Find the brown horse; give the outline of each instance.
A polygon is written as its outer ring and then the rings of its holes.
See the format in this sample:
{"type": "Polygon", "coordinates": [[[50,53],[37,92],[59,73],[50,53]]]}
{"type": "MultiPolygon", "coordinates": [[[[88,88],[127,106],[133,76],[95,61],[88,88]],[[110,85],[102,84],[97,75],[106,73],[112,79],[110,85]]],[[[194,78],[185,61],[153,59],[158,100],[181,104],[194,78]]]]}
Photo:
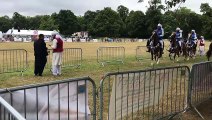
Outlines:
{"type": "Polygon", "coordinates": [[[187,47],[188,56],[191,58],[194,58],[196,55],[196,50],[197,44],[193,45],[191,43],[192,39],[191,38],[191,34],[188,34],[188,38],[189,42],[188,42],[186,47],[187,47]]]}
{"type": "MultiPolygon", "coordinates": [[[[171,49],[169,50],[169,54],[170,60],[174,59],[174,61],[177,55],[179,59],[180,56],[180,53],[181,49],[179,44],[177,40],[176,42],[176,34],[177,33],[173,32],[170,37],[171,49]]],[[[178,59],[177,60],[178,62],[178,59]]]]}
{"type": "Polygon", "coordinates": [[[152,42],[150,46],[151,59],[156,61],[158,65],[159,62],[159,58],[163,55],[161,55],[160,46],[159,40],[157,35],[155,31],[154,31],[151,37],[150,38],[150,39],[152,42]]]}

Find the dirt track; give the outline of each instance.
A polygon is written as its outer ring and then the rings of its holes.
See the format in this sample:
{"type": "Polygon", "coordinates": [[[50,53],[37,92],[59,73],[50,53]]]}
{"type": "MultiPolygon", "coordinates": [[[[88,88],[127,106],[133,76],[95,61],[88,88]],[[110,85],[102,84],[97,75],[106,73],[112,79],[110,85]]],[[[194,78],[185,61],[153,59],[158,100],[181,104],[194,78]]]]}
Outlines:
{"type": "MultiPolygon", "coordinates": [[[[209,100],[199,105],[197,108],[201,114],[202,114],[205,119],[206,120],[212,120],[212,99],[209,100]]],[[[182,118],[184,120],[202,120],[194,110],[191,110],[185,113],[184,114],[182,118]]]]}

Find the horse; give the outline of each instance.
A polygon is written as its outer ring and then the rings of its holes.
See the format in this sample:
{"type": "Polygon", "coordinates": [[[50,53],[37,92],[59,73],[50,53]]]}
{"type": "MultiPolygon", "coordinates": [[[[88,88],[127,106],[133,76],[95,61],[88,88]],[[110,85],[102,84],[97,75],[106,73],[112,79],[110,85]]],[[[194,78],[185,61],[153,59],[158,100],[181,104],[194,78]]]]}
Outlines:
{"type": "Polygon", "coordinates": [[[159,58],[163,55],[162,54],[160,47],[159,39],[156,32],[154,31],[151,37],[150,38],[151,43],[150,47],[151,59],[156,61],[158,65],[159,62],[159,58]]]}
{"type": "MultiPolygon", "coordinates": [[[[177,33],[173,32],[170,37],[170,39],[171,47],[170,45],[171,49],[169,51],[169,56],[171,61],[173,56],[174,59],[174,61],[177,55],[179,59],[180,55],[180,53],[181,49],[179,44],[177,40],[176,42],[176,34],[177,33]]],[[[177,60],[178,62],[178,59],[177,60]]]]}
{"type": "Polygon", "coordinates": [[[185,57],[184,61],[185,60],[187,59],[188,61],[188,49],[190,48],[186,47],[189,45],[187,45],[188,41],[187,43],[188,40],[187,39],[183,39],[181,42],[182,51],[181,55],[185,57]]]}
{"type": "Polygon", "coordinates": [[[196,55],[196,50],[197,44],[192,45],[191,43],[192,39],[191,40],[191,35],[190,33],[188,38],[189,42],[187,43],[187,47],[188,55],[190,58],[194,58],[196,55]]]}
{"type": "Polygon", "coordinates": [[[212,57],[212,41],[209,46],[209,50],[206,52],[206,56],[209,62],[210,60],[211,55],[212,57]]]}

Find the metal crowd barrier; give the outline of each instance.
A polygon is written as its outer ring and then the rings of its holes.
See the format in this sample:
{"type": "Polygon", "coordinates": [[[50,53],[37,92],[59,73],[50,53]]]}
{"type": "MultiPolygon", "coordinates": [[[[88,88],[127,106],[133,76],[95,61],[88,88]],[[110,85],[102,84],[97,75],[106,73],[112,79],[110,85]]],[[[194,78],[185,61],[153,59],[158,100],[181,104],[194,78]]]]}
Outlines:
{"type": "Polygon", "coordinates": [[[123,47],[99,47],[97,50],[97,62],[102,64],[104,66],[105,63],[119,62],[124,63],[125,55],[125,48],[123,47]]]}
{"type": "Polygon", "coordinates": [[[0,114],[1,116],[0,115],[0,120],[24,120],[26,119],[22,116],[9,104],[1,97],[0,98],[0,109],[1,113],[2,113],[4,114],[0,114]]]}
{"type": "Polygon", "coordinates": [[[188,66],[179,66],[177,67],[171,67],[145,70],[109,73],[101,80],[100,85],[100,120],[123,120],[127,119],[134,120],[141,120],[139,119],[147,120],[166,119],[170,119],[176,116],[183,111],[187,110],[188,83],[190,72],[188,66]]]}
{"type": "MultiPolygon", "coordinates": [[[[0,90],[0,96],[6,101],[15,109],[26,119],[33,120],[40,120],[38,119],[47,120],[67,120],[71,119],[76,120],[96,120],[96,86],[94,82],[91,78],[87,77],[82,78],[70,79],[60,81],[56,81],[42,84],[32,85],[7,89],[3,90],[0,90]]],[[[6,114],[2,111],[0,111],[0,116],[4,116],[6,114]]]]}
{"type": "Polygon", "coordinates": [[[204,62],[206,63],[201,63],[195,64],[192,66],[191,75],[191,81],[189,85],[190,85],[190,102],[190,106],[193,107],[200,116],[201,117],[204,119],[203,117],[195,107],[204,102],[212,97],[212,62],[204,62]]]}
{"type": "Polygon", "coordinates": [[[24,73],[23,72],[27,69],[28,62],[27,61],[27,51],[23,49],[1,49],[0,52],[0,74],[3,73],[20,72],[24,73]]]}
{"type": "MultiPolygon", "coordinates": [[[[80,48],[64,48],[62,60],[62,67],[77,67],[77,68],[81,66],[82,60],[82,49],[80,48]]],[[[48,59],[47,61],[47,65],[45,65],[49,68],[51,68],[52,64],[52,60],[53,50],[51,49],[47,50],[49,51],[48,59]]]]}

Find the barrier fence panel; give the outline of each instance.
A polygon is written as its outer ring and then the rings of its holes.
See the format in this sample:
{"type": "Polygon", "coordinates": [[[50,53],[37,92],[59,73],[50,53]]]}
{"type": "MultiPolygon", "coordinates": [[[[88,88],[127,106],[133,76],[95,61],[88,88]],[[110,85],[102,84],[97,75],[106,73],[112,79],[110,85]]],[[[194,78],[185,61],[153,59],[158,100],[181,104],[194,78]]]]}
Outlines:
{"type": "MultiPolygon", "coordinates": [[[[33,85],[31,85],[3,90],[0,91],[0,96],[3,98],[23,116],[28,120],[57,120],[96,120],[96,86],[93,80],[87,76],[83,78],[69,79],[68,80],[56,81],[48,83],[33,85]]],[[[4,115],[4,111],[0,111],[0,116],[4,115]]]]}
{"type": "Polygon", "coordinates": [[[0,74],[3,73],[20,72],[22,72],[26,70],[27,68],[27,51],[23,49],[1,49],[0,52],[0,74]]]}
{"type": "Polygon", "coordinates": [[[104,66],[105,63],[118,62],[124,63],[125,55],[125,48],[123,47],[99,47],[97,50],[97,62],[102,64],[104,66]]]}
{"type": "Polygon", "coordinates": [[[145,52],[147,51],[147,47],[145,46],[137,46],[136,49],[136,60],[139,61],[147,59],[151,59],[151,57],[150,53],[145,52]]]}
{"type": "Polygon", "coordinates": [[[144,70],[112,73],[107,74],[100,82],[100,116],[99,116],[101,120],[123,120],[127,119],[134,120],[141,120],[139,119],[148,120],[165,119],[169,119],[173,117],[187,109],[188,84],[189,77],[190,73],[189,68],[185,66],[179,66],[177,67],[171,67],[155,69],[144,70]]]}
{"type": "Polygon", "coordinates": [[[22,116],[9,104],[1,97],[0,98],[0,110],[2,114],[3,113],[2,115],[1,113],[0,119],[1,120],[24,120],[26,119],[22,116]]]}
{"type": "MultiPolygon", "coordinates": [[[[80,48],[64,48],[62,60],[62,67],[77,67],[81,66],[82,60],[82,49],[80,48]]],[[[48,50],[49,52],[47,66],[49,69],[52,65],[52,60],[53,50],[51,49],[48,50]]]]}
{"type": "MultiPolygon", "coordinates": [[[[198,105],[211,98],[212,96],[212,62],[207,62],[203,63],[195,64],[192,66],[191,74],[190,91],[190,102],[191,106],[195,108],[198,105]]],[[[198,110],[197,112],[199,113],[198,110]]]]}

